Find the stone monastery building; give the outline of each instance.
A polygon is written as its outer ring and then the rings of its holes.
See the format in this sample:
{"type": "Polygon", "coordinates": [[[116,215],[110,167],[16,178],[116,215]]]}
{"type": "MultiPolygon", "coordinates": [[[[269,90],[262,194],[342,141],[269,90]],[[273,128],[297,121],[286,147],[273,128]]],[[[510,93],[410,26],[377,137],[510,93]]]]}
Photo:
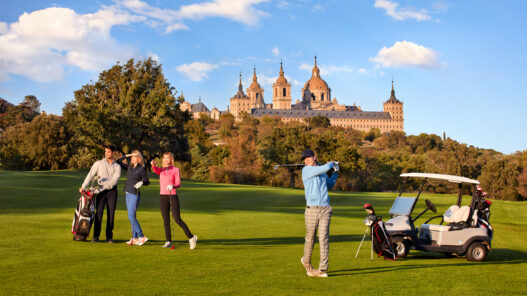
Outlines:
{"type": "Polygon", "coordinates": [[[256,70],[254,70],[252,83],[246,90],[247,94],[244,93],[241,80],[241,74],[237,93],[230,100],[230,110],[220,111],[215,108],[211,111],[202,103],[192,104],[185,102],[180,106],[183,111],[188,110],[198,118],[200,113],[204,113],[216,119],[223,113],[230,112],[239,120],[243,111],[255,117],[271,116],[280,116],[283,122],[296,121],[305,122],[306,118],[317,116],[327,117],[332,125],[352,128],[363,131],[368,131],[372,128],[378,128],[383,134],[394,130],[399,131],[404,131],[403,103],[396,98],[392,80],[391,96],[383,105],[383,112],[363,111],[357,106],[340,105],[335,98],[331,98],[331,87],[320,77],[320,73],[315,56],[315,62],[311,77],[305,84],[301,91],[301,99],[296,100],[296,104],[292,104],[291,85],[285,78],[282,63],[279,72],[279,76],[272,87],[272,104],[266,104],[264,100],[264,90],[257,81],[256,70]]]}

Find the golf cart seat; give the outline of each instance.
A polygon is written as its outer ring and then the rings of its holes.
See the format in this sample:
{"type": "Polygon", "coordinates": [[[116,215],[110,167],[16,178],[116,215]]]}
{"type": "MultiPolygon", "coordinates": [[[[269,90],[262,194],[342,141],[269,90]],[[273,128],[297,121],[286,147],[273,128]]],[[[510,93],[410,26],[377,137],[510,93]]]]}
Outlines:
{"type": "Polygon", "coordinates": [[[467,206],[460,207],[456,205],[453,205],[446,210],[443,216],[443,220],[448,223],[456,223],[463,222],[467,220],[470,213],[470,208],[467,206]]]}

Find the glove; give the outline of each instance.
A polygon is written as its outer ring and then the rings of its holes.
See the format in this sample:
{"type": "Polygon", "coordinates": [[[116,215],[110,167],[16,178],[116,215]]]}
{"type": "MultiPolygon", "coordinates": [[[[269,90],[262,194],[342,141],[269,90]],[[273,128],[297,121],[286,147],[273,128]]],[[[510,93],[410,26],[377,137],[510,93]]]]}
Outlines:
{"type": "Polygon", "coordinates": [[[170,191],[175,187],[172,185],[168,185],[167,188],[168,191],[170,191]]]}
{"type": "Polygon", "coordinates": [[[141,181],[137,182],[134,186],[135,189],[139,189],[143,184],[143,183],[144,182],[141,181]]]}
{"type": "Polygon", "coordinates": [[[335,172],[338,172],[339,170],[339,166],[337,165],[336,164],[333,168],[335,172]]]}

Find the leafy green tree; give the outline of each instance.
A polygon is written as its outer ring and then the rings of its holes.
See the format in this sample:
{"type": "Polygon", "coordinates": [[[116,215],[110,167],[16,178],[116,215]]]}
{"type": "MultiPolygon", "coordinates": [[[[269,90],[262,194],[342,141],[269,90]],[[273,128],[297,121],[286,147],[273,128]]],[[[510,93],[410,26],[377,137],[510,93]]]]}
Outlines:
{"type": "MultiPolygon", "coordinates": [[[[179,108],[180,103],[175,96],[175,91],[166,80],[159,65],[153,59],[149,58],[143,61],[136,62],[132,59],[123,65],[118,64],[100,73],[98,82],[86,84],[79,90],[75,91],[75,99],[64,106],[63,113],[68,126],[72,129],[74,134],[72,145],[77,153],[90,153],[86,158],[99,159],[102,150],[101,145],[105,143],[112,144],[125,153],[135,149],[140,150],[147,159],[157,157],[167,150],[173,152],[176,160],[188,160],[188,143],[184,133],[184,123],[190,119],[188,112],[181,112],[179,108]]],[[[73,162],[71,166],[83,166],[83,163],[73,162]]]]}
{"type": "Polygon", "coordinates": [[[371,142],[372,142],[377,138],[381,137],[381,133],[379,129],[377,128],[371,128],[366,134],[365,132],[364,139],[371,142]]]}
{"type": "Polygon", "coordinates": [[[223,139],[231,136],[232,132],[235,127],[235,120],[234,116],[230,113],[226,113],[221,115],[218,121],[219,121],[219,135],[220,139],[223,139]]]}
{"type": "Polygon", "coordinates": [[[305,120],[311,128],[328,128],[331,124],[330,125],[330,121],[327,117],[323,116],[315,116],[307,118],[305,120]]]}
{"type": "Polygon", "coordinates": [[[489,194],[490,198],[502,200],[519,200],[518,187],[517,179],[521,171],[520,165],[518,159],[513,155],[509,156],[504,156],[493,159],[484,166],[479,180],[484,190],[489,194]]]}
{"type": "Polygon", "coordinates": [[[23,102],[15,106],[4,101],[2,104],[2,109],[5,109],[5,112],[0,115],[0,129],[4,130],[9,127],[14,126],[21,123],[29,122],[38,115],[40,114],[40,103],[36,97],[32,95],[29,95],[24,98],[23,102]]]}
{"type": "Polygon", "coordinates": [[[68,143],[70,136],[68,132],[64,121],[62,117],[43,113],[34,118],[31,122],[21,123],[8,128],[2,134],[0,141],[0,162],[3,167],[9,169],[28,169],[37,170],[50,169],[54,170],[58,169],[65,168],[69,157],[68,143]]]}

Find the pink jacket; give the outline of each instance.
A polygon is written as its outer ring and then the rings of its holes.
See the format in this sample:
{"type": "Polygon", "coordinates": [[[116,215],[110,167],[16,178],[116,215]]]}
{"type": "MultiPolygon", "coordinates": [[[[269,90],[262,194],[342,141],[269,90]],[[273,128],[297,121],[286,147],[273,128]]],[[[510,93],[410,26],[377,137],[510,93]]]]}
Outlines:
{"type": "Polygon", "coordinates": [[[170,166],[166,168],[160,168],[155,166],[151,166],[155,174],[160,175],[160,195],[176,195],[176,188],[180,188],[180,180],[179,169],[176,167],[170,166]],[[167,185],[173,185],[174,187],[171,192],[167,190],[167,185]]]}

